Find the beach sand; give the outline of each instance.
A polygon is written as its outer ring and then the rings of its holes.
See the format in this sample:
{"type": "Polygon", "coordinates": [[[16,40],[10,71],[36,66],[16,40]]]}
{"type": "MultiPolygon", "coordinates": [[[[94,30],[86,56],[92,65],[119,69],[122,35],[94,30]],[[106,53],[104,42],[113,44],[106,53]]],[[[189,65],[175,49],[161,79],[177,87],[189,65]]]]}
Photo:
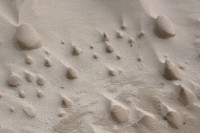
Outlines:
{"type": "Polygon", "coordinates": [[[199,133],[200,127],[200,72],[200,0],[129,0],[0,0],[0,122],[0,133],[199,133]]]}

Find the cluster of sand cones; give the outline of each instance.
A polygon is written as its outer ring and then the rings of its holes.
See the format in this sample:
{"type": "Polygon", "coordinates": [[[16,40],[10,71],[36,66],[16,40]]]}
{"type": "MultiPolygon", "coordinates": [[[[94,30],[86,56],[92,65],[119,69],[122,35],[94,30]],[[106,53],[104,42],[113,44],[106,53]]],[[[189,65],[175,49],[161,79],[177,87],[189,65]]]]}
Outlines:
{"type": "MultiPolygon", "coordinates": [[[[48,50],[46,46],[45,42],[39,32],[30,24],[21,24],[16,28],[16,32],[14,39],[17,45],[16,50],[24,54],[25,52],[24,66],[22,66],[23,73],[12,71],[6,80],[6,86],[10,89],[7,94],[6,92],[0,92],[0,106],[8,110],[13,119],[15,115],[24,116],[21,121],[33,121],[34,127],[42,130],[42,126],[48,127],[45,132],[62,133],[134,133],[155,133],[179,132],[186,130],[184,126],[191,123],[199,122],[192,113],[200,115],[200,106],[199,102],[200,96],[200,87],[185,77],[184,76],[184,70],[179,67],[177,62],[172,58],[166,56],[163,63],[159,58],[154,59],[160,65],[155,73],[160,73],[155,76],[156,83],[152,85],[148,84],[154,80],[153,69],[145,70],[146,64],[155,64],[150,61],[146,62],[145,57],[139,55],[134,61],[129,55],[128,60],[124,55],[128,54],[129,50],[131,51],[138,42],[143,43],[148,39],[148,32],[141,30],[134,36],[129,35],[129,27],[123,23],[112,33],[105,31],[97,35],[100,50],[94,45],[90,45],[87,49],[83,46],[70,42],[70,49],[67,49],[71,59],[61,59],[58,55],[54,55],[55,51],[48,50]],[[36,60],[29,54],[36,51],[43,51],[43,55],[44,59],[41,66],[36,64],[38,60],[36,60]],[[116,40],[121,43],[125,40],[128,47],[127,53],[119,54],[120,49],[114,44],[116,40]],[[83,57],[88,56],[88,50],[92,53],[91,59],[93,64],[83,57]],[[136,67],[131,66],[132,62],[136,63],[136,67]],[[49,118],[44,118],[46,111],[49,118]],[[90,67],[86,72],[85,66],[90,67]],[[9,96],[17,94],[18,97],[9,96]],[[37,71],[37,66],[42,72],[37,71]],[[109,60],[114,56],[115,60],[109,60]],[[123,69],[118,67],[124,65],[123,69]],[[139,74],[145,75],[141,78],[139,74]],[[144,80],[146,75],[148,81],[144,80]],[[97,73],[92,71],[97,69],[97,73]],[[38,126],[34,126],[38,121],[38,126]],[[93,68],[95,65],[98,69],[93,68]],[[45,123],[43,126],[39,124],[45,123]],[[168,86],[168,89],[163,88],[168,86]],[[104,67],[106,69],[100,70],[104,67]]],[[[161,40],[172,40],[176,38],[176,28],[173,23],[167,16],[161,15],[157,15],[153,20],[152,32],[155,38],[161,40]]],[[[17,129],[4,126],[0,124],[0,133],[17,133],[17,129]]],[[[64,49],[67,44],[64,40],[59,42],[64,49]]],[[[22,133],[34,133],[28,129],[27,132],[23,131],[22,133]]],[[[142,45],[137,48],[143,47],[142,45]]]]}
{"type": "MultiPolygon", "coordinates": [[[[36,30],[32,26],[28,24],[22,24],[17,28],[16,39],[18,44],[21,49],[26,51],[42,48],[42,42],[40,37],[36,30]]],[[[163,16],[158,16],[155,21],[155,34],[159,37],[164,38],[175,37],[175,30],[172,23],[167,17],[163,16]]],[[[163,119],[167,121],[172,127],[176,128],[180,128],[184,122],[183,118],[179,112],[175,110],[168,107],[167,105],[161,104],[161,112],[163,119]]],[[[114,106],[112,102],[110,109],[110,115],[113,119],[115,121],[121,124],[131,122],[130,113],[129,109],[117,104],[114,106]]],[[[182,80],[181,74],[176,66],[170,59],[166,59],[165,64],[163,75],[167,80],[182,80]]],[[[155,124],[159,124],[158,119],[154,115],[150,115],[147,113],[142,112],[138,110],[142,114],[143,114],[141,118],[135,123],[138,128],[141,126],[145,126],[150,129],[155,129],[157,125],[155,124]]],[[[195,96],[188,90],[181,86],[179,91],[178,100],[182,102],[183,104],[188,105],[192,104],[194,102],[195,96]]],[[[109,53],[113,53],[114,49],[111,43],[109,36],[104,32],[102,35],[102,40],[105,45],[105,52],[109,53]]],[[[10,78],[7,80],[7,84],[11,87],[19,87],[22,80],[19,76],[15,74],[11,74],[10,78]]],[[[68,97],[61,95],[61,105],[63,109],[67,109],[73,106],[73,102],[68,97]]],[[[74,68],[68,67],[66,73],[66,77],[71,80],[78,79],[78,73],[74,68]]],[[[36,117],[36,112],[34,108],[28,105],[23,108],[24,113],[31,117],[36,117]]],[[[79,56],[82,54],[82,50],[76,46],[72,46],[72,50],[71,54],[74,56],[79,56]]],[[[34,82],[35,78],[34,74],[29,72],[25,72],[25,78],[27,82],[34,82]]],[[[40,76],[36,76],[37,78],[35,82],[39,86],[43,86],[47,83],[44,78],[40,76]]],[[[116,76],[119,72],[113,68],[108,68],[108,75],[112,76],[116,76]]],[[[44,64],[45,67],[52,67],[54,63],[50,59],[46,58],[44,64]]],[[[27,94],[24,90],[19,90],[19,97],[26,98],[27,94]]],[[[121,31],[116,32],[116,37],[119,39],[125,37],[121,31]]],[[[43,93],[39,88],[36,95],[39,99],[45,95],[43,93]]],[[[25,61],[26,64],[32,64],[34,61],[28,56],[25,61]]],[[[59,117],[65,117],[65,110],[60,110],[58,114],[59,117]]],[[[135,41],[132,38],[128,38],[128,43],[131,44],[135,41]]],[[[144,32],[140,32],[137,37],[140,38],[144,36],[144,32]]],[[[98,59],[100,57],[95,53],[93,56],[94,59],[98,59]]],[[[12,106],[9,111],[14,112],[14,108],[12,106]]],[[[126,26],[122,26],[122,30],[126,30],[126,26]]],[[[117,55],[117,59],[121,59],[121,56],[117,55]]],[[[138,58],[138,61],[141,61],[141,58],[138,58]]],[[[93,45],[89,48],[93,49],[93,45]]]]}

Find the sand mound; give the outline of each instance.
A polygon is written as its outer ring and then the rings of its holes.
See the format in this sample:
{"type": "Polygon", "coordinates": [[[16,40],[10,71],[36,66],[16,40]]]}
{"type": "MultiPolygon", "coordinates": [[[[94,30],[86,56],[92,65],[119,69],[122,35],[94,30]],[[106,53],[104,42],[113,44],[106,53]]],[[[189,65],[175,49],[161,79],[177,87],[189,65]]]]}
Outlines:
{"type": "Polygon", "coordinates": [[[62,102],[61,104],[63,108],[67,108],[71,107],[71,100],[70,100],[66,97],[65,96],[61,96],[62,102]]]}
{"type": "Polygon", "coordinates": [[[48,67],[52,67],[53,63],[50,59],[45,59],[44,66],[48,67]]]}
{"type": "Polygon", "coordinates": [[[77,46],[72,46],[72,55],[77,56],[81,54],[82,53],[81,49],[77,46]]]}
{"type": "Polygon", "coordinates": [[[35,108],[29,105],[27,105],[23,107],[23,110],[25,114],[31,117],[35,117],[36,115],[36,113],[35,108]]]}
{"type": "Polygon", "coordinates": [[[166,79],[171,80],[177,80],[181,79],[181,75],[177,67],[176,66],[171,60],[167,59],[166,59],[165,63],[164,76],[166,79]]]}
{"type": "Polygon", "coordinates": [[[166,115],[165,117],[164,115],[164,119],[166,119],[170,125],[174,127],[175,128],[180,128],[181,127],[183,123],[183,119],[179,112],[171,111],[172,112],[168,112],[166,115]]]}
{"type": "Polygon", "coordinates": [[[67,73],[66,74],[67,78],[72,80],[78,78],[77,73],[75,70],[76,69],[74,69],[70,67],[70,68],[67,69],[67,73]]]}
{"type": "Polygon", "coordinates": [[[167,38],[175,36],[175,30],[173,24],[169,18],[165,16],[160,15],[156,18],[155,23],[155,32],[157,36],[163,38],[167,38]]]}
{"type": "Polygon", "coordinates": [[[141,119],[137,124],[137,125],[144,126],[151,130],[155,129],[159,126],[159,122],[158,119],[155,118],[149,115],[144,115],[141,119]]]}
{"type": "Polygon", "coordinates": [[[108,53],[112,53],[114,50],[114,49],[111,44],[112,43],[106,42],[105,47],[106,52],[108,53]]]}
{"type": "Polygon", "coordinates": [[[21,82],[21,78],[19,76],[15,75],[11,75],[8,80],[7,83],[10,87],[18,87],[19,86],[21,82]]]}
{"type": "Polygon", "coordinates": [[[179,92],[178,99],[182,104],[186,105],[190,105],[194,103],[196,100],[197,102],[197,99],[195,95],[187,89],[181,85],[178,86],[179,92]]]}
{"type": "Polygon", "coordinates": [[[28,50],[37,49],[41,47],[42,45],[42,43],[40,37],[37,32],[31,25],[27,24],[21,24],[17,29],[16,38],[19,45],[23,50],[28,50]]]}
{"type": "Polygon", "coordinates": [[[122,107],[118,105],[116,105],[112,107],[111,112],[112,117],[118,122],[120,123],[127,122],[129,118],[128,117],[128,111],[122,107]]]}
{"type": "Polygon", "coordinates": [[[39,88],[37,91],[37,94],[36,94],[38,98],[40,98],[44,97],[44,95],[43,90],[42,92],[39,88]]]}
{"type": "Polygon", "coordinates": [[[45,79],[43,77],[39,76],[38,75],[36,82],[39,86],[44,86],[45,84],[45,79]]]}
{"type": "Polygon", "coordinates": [[[25,77],[28,82],[33,82],[34,78],[32,74],[28,72],[25,72],[25,77]]]}

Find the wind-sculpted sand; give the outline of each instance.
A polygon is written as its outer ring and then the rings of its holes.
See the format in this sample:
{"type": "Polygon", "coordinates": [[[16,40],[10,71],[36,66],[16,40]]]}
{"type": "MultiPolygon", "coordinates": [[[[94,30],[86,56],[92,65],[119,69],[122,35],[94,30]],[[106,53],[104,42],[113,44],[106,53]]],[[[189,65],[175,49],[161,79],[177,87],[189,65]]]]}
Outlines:
{"type": "Polygon", "coordinates": [[[200,1],[196,0],[175,0],[171,1],[165,0],[154,0],[153,2],[148,0],[0,0],[0,98],[0,133],[199,133],[200,129],[200,75],[199,71],[200,53],[200,1]]]}

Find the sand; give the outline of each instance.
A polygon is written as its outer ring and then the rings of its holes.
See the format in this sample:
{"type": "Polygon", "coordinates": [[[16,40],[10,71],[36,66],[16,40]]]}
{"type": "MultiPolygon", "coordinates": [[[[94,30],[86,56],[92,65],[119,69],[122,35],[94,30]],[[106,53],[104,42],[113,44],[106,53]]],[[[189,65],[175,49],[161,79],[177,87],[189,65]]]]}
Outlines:
{"type": "Polygon", "coordinates": [[[153,2],[149,0],[0,0],[0,98],[0,133],[199,133],[200,129],[200,73],[199,75],[200,67],[200,0],[153,0],[153,2]]]}

